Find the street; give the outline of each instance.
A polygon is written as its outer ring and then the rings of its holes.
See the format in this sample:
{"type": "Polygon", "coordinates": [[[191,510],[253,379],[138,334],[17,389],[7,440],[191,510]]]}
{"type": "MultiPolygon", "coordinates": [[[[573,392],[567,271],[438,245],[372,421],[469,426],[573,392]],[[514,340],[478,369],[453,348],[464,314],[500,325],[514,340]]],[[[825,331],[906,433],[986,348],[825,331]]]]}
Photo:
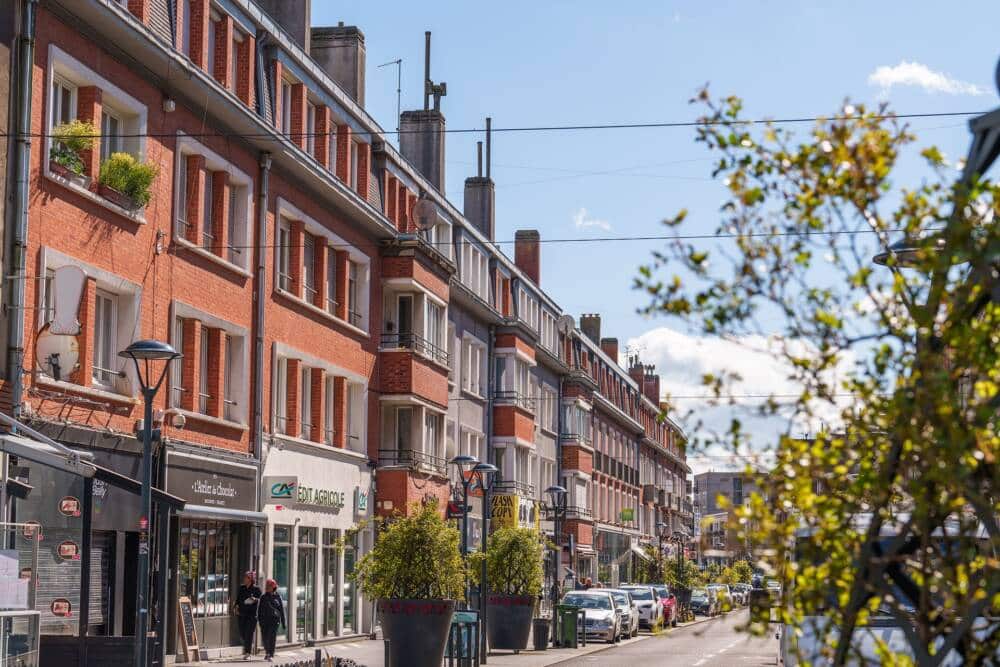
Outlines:
{"type": "Polygon", "coordinates": [[[666,665],[674,665],[686,667],[731,667],[736,666],[755,667],[776,664],[778,644],[772,634],[763,638],[749,638],[735,628],[746,621],[748,612],[744,610],[670,631],[644,641],[632,643],[557,663],[563,666],[599,665],[603,666],[624,665],[631,667],[660,667],[666,665]]]}

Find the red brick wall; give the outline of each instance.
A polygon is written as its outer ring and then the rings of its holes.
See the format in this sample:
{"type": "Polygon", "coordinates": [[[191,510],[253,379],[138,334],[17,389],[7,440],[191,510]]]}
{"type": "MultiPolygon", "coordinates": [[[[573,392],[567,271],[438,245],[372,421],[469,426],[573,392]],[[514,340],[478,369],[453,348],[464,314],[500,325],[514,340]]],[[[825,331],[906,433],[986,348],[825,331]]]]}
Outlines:
{"type": "Polygon", "coordinates": [[[563,444],[561,448],[562,454],[562,467],[565,469],[578,470],[587,474],[591,473],[593,469],[593,454],[577,445],[563,444]]]}
{"type": "Polygon", "coordinates": [[[494,409],[494,435],[501,437],[516,437],[530,442],[534,442],[534,419],[531,414],[518,407],[511,405],[497,405],[494,409]]]}
{"type": "Polygon", "coordinates": [[[407,351],[387,351],[380,354],[381,391],[385,394],[405,394],[410,393],[443,406],[447,405],[448,390],[447,381],[447,370],[414,353],[407,351]]]}
{"type": "Polygon", "coordinates": [[[449,286],[447,281],[439,276],[415,258],[405,257],[387,257],[383,259],[383,279],[398,278],[411,278],[437,296],[446,302],[449,298],[449,286]]]}
{"type": "Polygon", "coordinates": [[[531,359],[535,359],[535,350],[534,345],[515,334],[510,333],[496,335],[495,340],[495,348],[513,348],[525,354],[531,359]]]}
{"type": "Polygon", "coordinates": [[[446,480],[422,474],[415,474],[405,470],[379,470],[377,477],[376,500],[376,511],[380,516],[409,515],[412,504],[424,502],[427,498],[436,498],[441,512],[445,511],[449,493],[449,485],[446,480]],[[385,509],[384,501],[391,501],[393,509],[385,509]]]}
{"type": "Polygon", "coordinates": [[[577,545],[593,545],[593,524],[575,519],[568,519],[565,523],[565,535],[574,535],[577,545]]]}

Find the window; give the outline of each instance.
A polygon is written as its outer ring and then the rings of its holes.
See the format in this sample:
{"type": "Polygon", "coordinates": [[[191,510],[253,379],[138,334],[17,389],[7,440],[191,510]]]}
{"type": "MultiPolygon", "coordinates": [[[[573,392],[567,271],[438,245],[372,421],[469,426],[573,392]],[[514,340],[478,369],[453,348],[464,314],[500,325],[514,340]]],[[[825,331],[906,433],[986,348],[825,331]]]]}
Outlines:
{"type": "Polygon", "coordinates": [[[233,566],[229,535],[230,525],[226,522],[185,519],[179,519],[179,563],[180,595],[190,598],[195,617],[229,616],[230,612],[230,572],[233,566]]]}
{"type": "Polygon", "coordinates": [[[353,261],[349,261],[348,304],[348,316],[350,324],[357,326],[361,326],[361,314],[359,310],[358,264],[353,261]]]}
{"type": "Polygon", "coordinates": [[[357,190],[358,186],[359,149],[359,142],[351,142],[349,173],[349,184],[352,190],[357,190]]]}
{"type": "Polygon", "coordinates": [[[396,449],[399,451],[407,451],[412,450],[412,408],[404,407],[396,409],[396,449]]]}
{"type": "Polygon", "coordinates": [[[311,103],[307,102],[306,107],[306,138],[305,136],[306,151],[311,155],[315,155],[315,143],[316,113],[316,107],[311,103]]]}
{"type": "Polygon", "coordinates": [[[290,135],[291,131],[291,115],[292,93],[292,85],[289,81],[282,79],[281,86],[281,130],[285,135],[290,135]]]}
{"type": "Polygon", "coordinates": [[[241,257],[245,240],[242,233],[245,228],[240,222],[239,206],[240,202],[240,197],[242,188],[235,187],[230,183],[230,197],[227,226],[227,237],[228,241],[226,258],[231,264],[242,265],[242,261],[241,257]]]}
{"type": "Polygon", "coordinates": [[[444,328],[444,308],[438,304],[426,299],[426,337],[431,344],[441,350],[444,346],[443,334],[444,328]]]}
{"type": "Polygon", "coordinates": [[[291,291],[290,255],[291,235],[290,228],[287,221],[283,220],[279,223],[278,244],[278,288],[285,291],[291,291]]]}
{"type": "Polygon", "coordinates": [[[287,360],[283,358],[279,358],[276,365],[276,372],[275,395],[273,401],[275,414],[276,430],[278,433],[287,434],[287,360]]]}
{"type": "Polygon", "coordinates": [[[300,431],[298,435],[303,439],[307,440],[311,439],[312,414],[311,407],[311,383],[312,369],[308,368],[304,366],[300,366],[300,389],[298,399],[300,416],[299,417],[300,431]]]}
{"type": "Polygon", "coordinates": [[[234,383],[238,368],[239,360],[236,355],[236,347],[233,336],[229,334],[225,334],[224,338],[225,356],[225,362],[226,366],[224,380],[224,404],[223,415],[225,419],[232,421],[237,420],[237,415],[236,411],[239,406],[235,400],[234,383]]]}
{"type": "Polygon", "coordinates": [[[208,33],[207,37],[208,45],[207,51],[208,55],[207,72],[214,78],[216,75],[216,39],[219,29],[219,21],[222,19],[218,12],[213,9],[210,13],[210,18],[208,26],[208,33]]]}
{"type": "Polygon", "coordinates": [[[203,192],[202,239],[203,247],[211,252],[214,240],[214,233],[213,222],[214,218],[213,203],[213,173],[208,170],[205,174],[203,192]]]}
{"type": "MultiPolygon", "coordinates": [[[[234,27],[233,34],[233,41],[230,62],[230,72],[229,81],[231,90],[237,91],[238,69],[238,55],[241,49],[241,46],[244,41],[244,34],[234,27]]],[[[251,86],[254,84],[251,82],[251,86]]]]}
{"type": "Polygon", "coordinates": [[[462,266],[461,275],[463,283],[478,296],[485,300],[489,300],[488,262],[485,254],[469,242],[465,242],[462,247],[462,266]]]}
{"type": "Polygon", "coordinates": [[[52,86],[51,109],[51,126],[54,127],[64,123],[68,123],[77,117],[76,103],[77,99],[77,87],[60,78],[54,78],[52,86]]]}
{"type": "MultiPolygon", "coordinates": [[[[182,375],[182,371],[178,363],[172,367],[171,374],[171,407],[180,408],[182,404],[183,393],[187,390],[183,385],[182,375]]],[[[175,350],[179,351],[183,351],[184,347],[184,319],[178,316],[174,321],[174,330],[172,338],[172,344],[175,350]]]]}
{"type": "Polygon", "coordinates": [[[336,280],[337,270],[336,256],[334,248],[330,247],[327,250],[326,277],[326,311],[332,314],[336,313],[337,300],[336,302],[337,290],[336,280]]]}
{"type": "Polygon", "coordinates": [[[449,383],[452,384],[455,382],[455,366],[461,362],[455,357],[455,337],[456,337],[454,324],[449,322],[447,326],[447,344],[448,364],[449,368],[448,377],[449,383]]]}
{"type": "Polygon", "coordinates": [[[191,27],[192,21],[191,0],[179,0],[180,7],[179,10],[181,17],[182,30],[180,47],[182,52],[190,58],[191,48],[191,27]]]}
{"type": "Polygon", "coordinates": [[[424,453],[436,456],[441,456],[439,449],[441,445],[441,425],[442,417],[438,414],[427,411],[425,413],[425,423],[423,449],[424,453]]]}
{"type": "Polygon", "coordinates": [[[485,362],[486,358],[485,345],[477,340],[467,336],[463,341],[462,366],[462,389],[478,396],[485,395],[485,362]]]}
{"type": "Polygon", "coordinates": [[[199,373],[199,392],[198,411],[204,414],[208,414],[208,402],[211,397],[208,392],[209,386],[209,331],[207,327],[202,326],[200,337],[201,341],[200,346],[199,373]]]}
{"type": "Polygon", "coordinates": [[[119,375],[116,369],[118,348],[117,341],[117,323],[118,305],[117,296],[99,289],[95,301],[94,324],[93,371],[93,380],[95,384],[109,388],[113,388],[115,378],[119,375]]]}
{"type": "Polygon", "coordinates": [[[324,428],[324,436],[323,440],[327,445],[332,445],[335,440],[334,417],[334,377],[328,376],[325,381],[324,428]]]}
{"type": "Polygon", "coordinates": [[[314,303],[314,300],[317,293],[317,277],[315,271],[315,237],[307,233],[303,233],[303,277],[304,291],[303,298],[310,303],[314,303]]]}
{"type": "Polygon", "coordinates": [[[507,377],[506,368],[507,370],[507,358],[504,356],[496,356],[494,360],[495,364],[495,390],[498,392],[506,391],[507,377]]]}

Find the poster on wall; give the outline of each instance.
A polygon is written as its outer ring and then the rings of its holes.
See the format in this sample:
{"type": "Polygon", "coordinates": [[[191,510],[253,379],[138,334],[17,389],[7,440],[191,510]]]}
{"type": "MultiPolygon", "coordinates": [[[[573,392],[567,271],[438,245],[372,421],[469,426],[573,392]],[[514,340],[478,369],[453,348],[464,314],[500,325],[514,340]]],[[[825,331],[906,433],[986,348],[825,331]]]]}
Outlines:
{"type": "Polygon", "coordinates": [[[491,498],[491,520],[495,528],[514,527],[518,526],[519,501],[519,497],[515,495],[493,495],[491,498]]]}

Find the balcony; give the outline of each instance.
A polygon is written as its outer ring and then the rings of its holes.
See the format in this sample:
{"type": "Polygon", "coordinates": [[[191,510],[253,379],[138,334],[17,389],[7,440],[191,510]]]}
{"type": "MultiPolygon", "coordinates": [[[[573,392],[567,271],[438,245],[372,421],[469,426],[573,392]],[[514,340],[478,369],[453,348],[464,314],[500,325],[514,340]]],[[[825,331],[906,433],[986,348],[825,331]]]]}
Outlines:
{"type": "Polygon", "coordinates": [[[497,480],[493,486],[492,493],[499,495],[515,495],[527,498],[535,498],[535,489],[534,485],[524,482],[511,480],[497,480]]]}
{"type": "Polygon", "coordinates": [[[448,352],[418,334],[412,333],[382,333],[380,347],[381,351],[391,350],[409,350],[445,366],[450,366],[450,358],[448,352]]]}
{"type": "Polygon", "coordinates": [[[533,398],[526,394],[522,394],[514,390],[499,390],[494,393],[495,404],[502,405],[513,405],[530,412],[534,412],[535,406],[535,402],[533,398]]]}
{"type": "Polygon", "coordinates": [[[423,470],[443,476],[447,475],[448,459],[413,450],[379,449],[378,467],[400,467],[415,470],[423,470]]]}
{"type": "Polygon", "coordinates": [[[592,519],[592,511],[588,508],[584,506],[566,506],[566,517],[572,519],[572,518],[590,520],[592,519]]]}

